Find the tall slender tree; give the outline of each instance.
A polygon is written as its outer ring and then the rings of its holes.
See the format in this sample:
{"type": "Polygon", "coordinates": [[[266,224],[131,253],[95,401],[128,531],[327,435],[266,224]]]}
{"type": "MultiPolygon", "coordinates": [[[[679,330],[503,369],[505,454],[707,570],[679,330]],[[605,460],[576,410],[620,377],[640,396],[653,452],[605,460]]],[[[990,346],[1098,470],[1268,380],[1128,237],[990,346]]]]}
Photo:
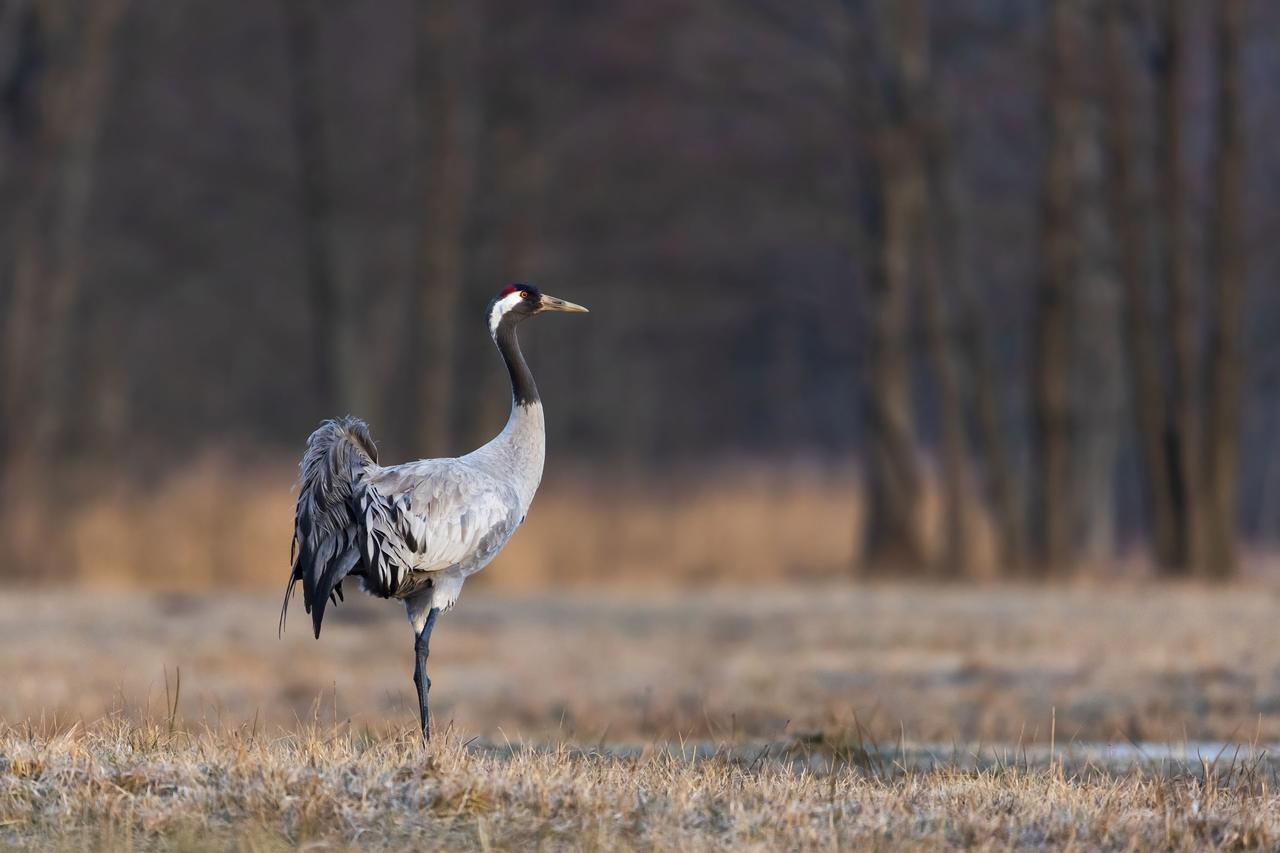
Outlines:
{"type": "MultiPolygon", "coordinates": [[[[961,355],[973,386],[973,404],[977,443],[985,474],[987,492],[994,516],[997,568],[1008,574],[1023,574],[1026,568],[1025,515],[1018,501],[1009,435],[1003,424],[1000,383],[989,339],[990,331],[983,319],[984,313],[978,288],[965,273],[965,267],[961,264],[953,287],[962,342],[961,355]]],[[[950,202],[957,211],[964,208],[959,202],[950,202]]]]}
{"type": "MultiPolygon", "coordinates": [[[[969,289],[968,264],[962,249],[959,176],[955,172],[950,140],[950,123],[940,88],[939,70],[931,49],[927,55],[920,94],[924,102],[919,108],[921,149],[927,189],[920,222],[921,292],[928,356],[937,391],[943,505],[943,540],[938,559],[943,577],[962,577],[971,573],[974,550],[971,534],[976,524],[965,400],[964,356],[960,333],[959,299],[947,297],[969,289]]],[[[925,41],[935,46],[925,20],[925,41]]]]}
{"type": "Polygon", "coordinates": [[[858,159],[858,181],[860,186],[861,242],[870,319],[869,378],[866,402],[866,418],[870,456],[868,502],[862,564],[865,570],[880,572],[893,570],[922,571],[929,561],[921,524],[923,485],[917,457],[915,421],[912,405],[909,335],[913,239],[923,191],[916,129],[908,109],[919,100],[903,94],[905,87],[919,87],[924,50],[923,9],[918,0],[899,3],[845,1],[848,15],[851,113],[867,134],[858,159]]]}
{"type": "Polygon", "coordinates": [[[1173,529],[1177,535],[1174,558],[1166,566],[1169,575],[1186,575],[1202,564],[1204,525],[1202,497],[1200,418],[1198,383],[1199,341],[1190,235],[1184,157],[1188,11],[1186,0],[1163,0],[1160,9],[1160,45],[1157,53],[1158,159],[1161,176],[1159,241],[1172,351],[1165,440],[1171,504],[1175,518],[1173,529]]]}
{"type": "Polygon", "coordinates": [[[67,39],[61,59],[67,72],[59,77],[65,88],[51,92],[51,110],[64,113],[56,119],[64,127],[48,216],[43,281],[47,299],[41,337],[41,395],[35,436],[49,449],[62,446],[71,436],[74,377],[79,367],[74,360],[84,281],[86,230],[95,181],[97,148],[110,99],[114,69],[116,30],[127,7],[126,0],[107,0],[82,8],[82,17],[70,6],[45,0],[46,26],[64,29],[53,37],[67,39]]]}
{"type": "Polygon", "coordinates": [[[1035,292],[1034,342],[1035,349],[1032,382],[1033,420],[1032,436],[1035,453],[1034,521],[1040,570],[1052,573],[1068,568],[1075,557],[1071,531],[1072,485],[1070,460],[1071,424],[1068,350],[1069,299],[1078,268],[1079,245],[1076,230],[1075,165],[1081,105],[1076,75],[1080,53],[1081,0],[1051,0],[1049,8],[1047,97],[1049,150],[1042,189],[1041,271],[1035,292]]]}
{"type": "Polygon", "coordinates": [[[1238,502],[1240,451],[1240,419],[1242,374],[1241,331],[1242,292],[1244,287],[1243,212],[1244,137],[1240,63],[1244,0],[1216,0],[1215,11],[1218,98],[1216,132],[1216,195],[1212,244],[1213,301],[1206,366],[1207,388],[1204,473],[1206,512],[1204,560],[1206,573],[1216,579],[1228,578],[1237,571],[1238,502]]]}
{"type": "Polygon", "coordinates": [[[1146,233],[1142,227],[1147,212],[1135,165],[1133,77],[1129,55],[1130,29],[1127,18],[1133,9],[1122,2],[1104,3],[1104,26],[1106,79],[1105,94],[1109,180],[1109,213],[1116,240],[1120,281],[1123,290],[1125,339],[1131,389],[1130,407],[1133,414],[1143,497],[1147,507],[1156,563],[1163,568],[1178,565],[1178,538],[1165,445],[1166,411],[1159,348],[1156,341],[1146,256],[1146,233]]]}
{"type": "MultiPolygon", "coordinates": [[[[35,238],[32,214],[35,188],[43,182],[35,179],[47,169],[47,157],[39,157],[40,115],[38,91],[47,66],[38,8],[34,0],[24,0],[0,6],[0,91],[3,95],[0,129],[0,257],[14,260],[30,250],[21,243],[35,238]]],[[[32,278],[10,260],[0,271],[0,384],[0,500],[4,500],[4,485],[14,459],[21,412],[28,411],[30,387],[30,340],[35,328],[34,291],[32,278]]]]}
{"type": "MultiPolygon", "coordinates": [[[[971,573],[973,550],[970,536],[974,522],[965,410],[962,393],[954,315],[941,280],[943,269],[954,269],[954,235],[948,232],[955,223],[941,220],[943,214],[936,210],[924,225],[922,285],[921,292],[928,354],[934,380],[937,387],[943,509],[943,542],[937,557],[938,574],[947,577],[963,577],[971,573]]],[[[931,176],[931,183],[944,178],[931,176]]]]}
{"type": "Polygon", "coordinates": [[[127,0],[107,0],[84,7],[64,0],[40,0],[29,9],[31,28],[25,38],[37,40],[43,54],[35,145],[37,149],[22,185],[22,207],[10,233],[12,256],[7,402],[33,415],[21,431],[11,434],[10,453],[21,455],[19,444],[43,459],[72,438],[76,341],[81,317],[86,229],[95,182],[97,148],[110,99],[114,67],[116,30],[127,8],[127,0]]]}
{"type": "Polygon", "coordinates": [[[301,225],[304,272],[313,327],[312,352],[314,391],[320,411],[334,414],[363,408],[359,390],[361,384],[355,372],[359,364],[353,300],[346,298],[338,270],[332,167],[324,114],[323,60],[319,40],[323,9],[315,0],[279,0],[284,19],[291,98],[291,123],[298,176],[297,206],[301,225]]]}
{"type": "MultiPolygon", "coordinates": [[[[1,365],[5,372],[0,417],[10,421],[9,428],[0,428],[0,472],[6,479],[0,486],[20,486],[27,505],[65,508],[80,494],[68,488],[53,460],[77,439],[77,379],[82,369],[79,346],[84,318],[85,246],[97,172],[98,144],[108,112],[113,83],[117,31],[128,6],[127,0],[112,0],[86,5],[60,0],[35,0],[21,10],[18,51],[23,73],[34,75],[19,94],[24,101],[22,163],[2,183],[7,199],[18,205],[5,227],[4,241],[13,267],[8,268],[1,365]]],[[[30,572],[69,560],[65,542],[37,533],[5,538],[4,548],[15,564],[30,572]]]]}
{"type": "Polygon", "coordinates": [[[1076,277],[1071,287],[1068,332],[1072,481],[1070,534],[1079,557],[1094,567],[1108,565],[1114,557],[1117,540],[1117,466],[1124,429],[1125,359],[1121,328],[1122,310],[1121,287],[1115,272],[1115,236],[1108,214],[1110,179],[1107,167],[1106,125],[1101,90],[1109,83],[1101,76],[1106,62],[1097,62],[1103,51],[1106,7],[1114,0],[1081,0],[1082,29],[1076,70],[1081,88],[1080,116],[1076,127],[1074,213],[1078,249],[1076,277]]]}

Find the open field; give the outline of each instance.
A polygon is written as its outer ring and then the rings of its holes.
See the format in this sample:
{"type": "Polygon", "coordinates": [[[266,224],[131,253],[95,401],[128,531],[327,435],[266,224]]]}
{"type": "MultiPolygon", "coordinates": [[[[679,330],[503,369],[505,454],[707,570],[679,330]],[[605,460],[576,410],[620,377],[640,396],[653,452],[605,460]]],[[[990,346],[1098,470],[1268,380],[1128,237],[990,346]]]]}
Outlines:
{"type": "MultiPolygon", "coordinates": [[[[440,721],[475,735],[589,743],[674,737],[780,739],[860,724],[879,740],[969,744],[1130,741],[1280,741],[1280,597],[1265,588],[928,587],[872,585],[753,589],[572,591],[561,594],[509,594],[468,586],[457,609],[442,618],[432,644],[433,708],[440,721]]],[[[275,635],[280,601],[276,594],[106,592],[81,590],[4,593],[0,601],[0,716],[11,723],[37,717],[90,720],[120,709],[138,719],[164,706],[165,679],[181,671],[180,717],[189,721],[293,726],[298,720],[351,721],[355,727],[410,724],[416,713],[412,690],[412,637],[400,606],[354,593],[328,616],[321,640],[314,640],[298,600],[282,640],[275,635]]]]}
{"type": "Polygon", "coordinates": [[[870,585],[699,591],[617,590],[529,595],[470,589],[437,629],[431,662],[439,738],[428,754],[412,736],[411,636],[398,606],[351,595],[315,642],[298,607],[283,640],[276,639],[277,597],[250,593],[5,592],[0,604],[0,846],[227,846],[264,850],[317,839],[333,846],[549,846],[690,848],[799,846],[1057,848],[1239,848],[1280,843],[1279,777],[1268,746],[1280,740],[1280,645],[1274,641],[1278,599],[1266,588],[929,587],[870,585]]]}
{"type": "Polygon", "coordinates": [[[12,729],[0,733],[0,845],[34,849],[460,849],[916,849],[1231,850],[1274,847],[1280,837],[1275,769],[1258,761],[1160,770],[1005,766],[976,771],[944,768],[917,772],[836,756],[799,768],[782,756],[726,747],[703,759],[656,749],[633,755],[467,743],[451,732],[427,749],[412,735],[371,735],[311,726],[287,736],[266,736],[246,728],[199,733],[170,732],[164,724],[139,726],[112,721],[51,738],[12,729]]]}

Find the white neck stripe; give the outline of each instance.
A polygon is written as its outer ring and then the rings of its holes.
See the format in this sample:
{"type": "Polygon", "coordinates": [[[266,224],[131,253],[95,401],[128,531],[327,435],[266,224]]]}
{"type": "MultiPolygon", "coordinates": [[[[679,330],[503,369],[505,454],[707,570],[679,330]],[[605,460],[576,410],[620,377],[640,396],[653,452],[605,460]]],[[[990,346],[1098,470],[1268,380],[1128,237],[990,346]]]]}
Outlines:
{"type": "Polygon", "coordinates": [[[516,291],[495,302],[489,316],[489,327],[491,336],[496,336],[497,329],[502,317],[517,304],[522,301],[521,292],[516,291]]]}

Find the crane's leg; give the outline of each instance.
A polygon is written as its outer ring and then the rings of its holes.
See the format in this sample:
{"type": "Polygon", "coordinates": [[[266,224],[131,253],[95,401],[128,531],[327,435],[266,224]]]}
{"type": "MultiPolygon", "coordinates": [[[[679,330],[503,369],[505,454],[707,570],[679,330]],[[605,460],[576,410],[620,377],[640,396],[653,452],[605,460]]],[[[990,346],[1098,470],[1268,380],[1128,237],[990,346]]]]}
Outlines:
{"type": "Polygon", "coordinates": [[[416,663],[414,677],[419,703],[421,730],[424,740],[430,741],[430,729],[428,705],[428,695],[430,687],[430,680],[427,674],[426,668],[429,651],[429,639],[439,612],[439,608],[433,608],[429,611],[425,624],[417,636],[415,642],[416,663]]]}

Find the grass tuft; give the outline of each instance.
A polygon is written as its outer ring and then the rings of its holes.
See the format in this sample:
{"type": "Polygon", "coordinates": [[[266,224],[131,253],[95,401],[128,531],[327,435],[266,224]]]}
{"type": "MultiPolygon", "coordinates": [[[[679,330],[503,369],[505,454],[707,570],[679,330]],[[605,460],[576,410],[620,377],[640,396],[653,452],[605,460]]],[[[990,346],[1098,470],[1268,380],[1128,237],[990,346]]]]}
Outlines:
{"type": "Polygon", "coordinates": [[[1280,831],[1274,767],[1266,761],[1249,760],[1164,769],[997,765],[977,769],[943,765],[924,770],[867,759],[884,751],[880,745],[828,761],[798,760],[784,750],[659,748],[627,753],[465,739],[451,730],[427,747],[411,730],[375,734],[311,725],[270,735],[246,734],[246,728],[170,730],[167,718],[141,723],[112,718],[58,732],[26,727],[0,728],[0,844],[20,849],[131,848],[176,850],[222,848],[271,850],[315,845],[329,849],[603,848],[712,849],[922,848],[1235,850],[1274,847],[1280,831]]]}

